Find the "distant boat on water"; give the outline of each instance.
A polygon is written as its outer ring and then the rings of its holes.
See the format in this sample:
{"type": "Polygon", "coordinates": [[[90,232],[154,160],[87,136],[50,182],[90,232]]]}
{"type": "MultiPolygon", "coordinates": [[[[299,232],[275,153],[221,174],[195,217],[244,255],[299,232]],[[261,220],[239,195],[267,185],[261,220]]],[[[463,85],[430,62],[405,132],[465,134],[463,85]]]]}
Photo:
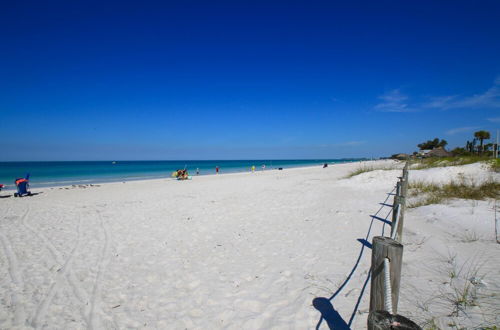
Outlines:
{"type": "Polygon", "coordinates": [[[116,161],[112,161],[112,164],[116,164],[116,161]]]}

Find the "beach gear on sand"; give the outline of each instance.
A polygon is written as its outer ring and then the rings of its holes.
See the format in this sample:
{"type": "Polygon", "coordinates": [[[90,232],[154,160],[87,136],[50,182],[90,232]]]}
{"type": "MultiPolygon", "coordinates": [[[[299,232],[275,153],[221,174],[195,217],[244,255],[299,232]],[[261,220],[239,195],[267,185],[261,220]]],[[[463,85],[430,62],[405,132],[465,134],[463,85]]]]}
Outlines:
{"type": "Polygon", "coordinates": [[[27,174],[26,178],[19,178],[15,180],[16,188],[17,186],[17,193],[14,193],[14,196],[17,197],[21,197],[26,195],[30,196],[31,194],[31,192],[29,190],[29,174],[27,174]]]}
{"type": "Polygon", "coordinates": [[[4,186],[3,184],[0,184],[0,192],[4,186]]]}
{"type": "Polygon", "coordinates": [[[182,170],[180,170],[174,171],[171,176],[177,178],[177,180],[191,180],[192,178],[188,173],[186,169],[182,170]]]}

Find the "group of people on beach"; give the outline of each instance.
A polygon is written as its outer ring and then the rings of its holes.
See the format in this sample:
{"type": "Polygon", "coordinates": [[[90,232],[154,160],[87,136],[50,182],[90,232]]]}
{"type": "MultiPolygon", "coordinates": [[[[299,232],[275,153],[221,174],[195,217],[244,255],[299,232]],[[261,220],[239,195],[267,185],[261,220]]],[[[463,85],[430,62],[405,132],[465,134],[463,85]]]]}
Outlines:
{"type": "MultiPolygon", "coordinates": [[[[179,180],[186,180],[191,178],[188,173],[186,169],[179,169],[171,173],[173,174],[171,175],[179,180]]],[[[215,173],[219,175],[220,170],[220,166],[216,166],[215,169],[215,173]]],[[[254,173],[256,169],[256,165],[252,165],[251,168],[251,172],[254,173]]],[[[196,167],[196,175],[200,175],[200,169],[196,167]]],[[[266,165],[264,163],[261,167],[263,171],[266,169],[266,165]]],[[[283,168],[279,168],[280,171],[283,168]]]]}
{"type": "MultiPolygon", "coordinates": [[[[189,179],[189,175],[186,169],[178,169],[172,173],[172,176],[178,179],[179,180],[184,180],[189,179]]],[[[217,166],[215,168],[215,173],[218,174],[219,174],[220,168],[221,167],[217,166]]],[[[256,168],[255,165],[252,165],[251,170],[253,172],[255,172],[256,168]]],[[[199,175],[200,173],[200,169],[198,168],[196,168],[196,175],[199,175]]],[[[265,164],[262,165],[262,170],[265,170],[265,164]]]]}

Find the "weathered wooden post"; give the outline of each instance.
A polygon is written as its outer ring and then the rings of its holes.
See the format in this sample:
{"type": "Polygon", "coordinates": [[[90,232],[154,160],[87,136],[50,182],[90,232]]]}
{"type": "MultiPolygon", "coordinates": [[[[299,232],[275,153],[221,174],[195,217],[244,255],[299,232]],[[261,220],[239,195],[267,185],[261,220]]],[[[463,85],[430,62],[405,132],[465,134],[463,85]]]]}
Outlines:
{"type": "MultiPolygon", "coordinates": [[[[398,242],[402,243],[402,237],[404,221],[405,208],[406,200],[405,196],[400,196],[399,199],[399,218],[397,221],[396,234],[395,238],[396,238],[398,242]]],[[[392,234],[391,237],[395,237],[392,234]]]]}
{"type": "Polygon", "coordinates": [[[390,262],[390,283],[391,287],[392,309],[394,314],[397,314],[397,310],[399,293],[401,272],[403,249],[403,245],[396,241],[387,237],[377,236],[373,238],[372,247],[371,281],[370,302],[370,312],[373,311],[385,310],[385,291],[386,289],[384,283],[384,259],[388,258],[390,262]]]}
{"type": "Polygon", "coordinates": [[[400,209],[400,202],[401,186],[401,182],[397,182],[396,189],[396,193],[394,197],[393,204],[392,216],[391,229],[391,237],[395,237],[393,236],[394,232],[398,229],[396,227],[400,209]]]}
{"type": "MultiPolygon", "coordinates": [[[[409,166],[405,166],[405,170],[403,172],[403,196],[405,196],[406,198],[407,192],[409,181],[408,182],[409,176],[409,172],[408,167],[409,166]]],[[[406,164],[408,165],[408,163],[406,164]]]]}
{"type": "Polygon", "coordinates": [[[403,230],[406,205],[408,186],[408,171],[406,165],[405,167],[405,171],[403,172],[403,176],[401,182],[401,193],[399,199],[399,218],[397,226],[397,240],[402,243],[402,236],[403,230]]]}
{"type": "Polygon", "coordinates": [[[500,245],[500,217],[497,216],[497,200],[495,200],[495,210],[494,214],[495,218],[495,226],[496,240],[500,245]]]}

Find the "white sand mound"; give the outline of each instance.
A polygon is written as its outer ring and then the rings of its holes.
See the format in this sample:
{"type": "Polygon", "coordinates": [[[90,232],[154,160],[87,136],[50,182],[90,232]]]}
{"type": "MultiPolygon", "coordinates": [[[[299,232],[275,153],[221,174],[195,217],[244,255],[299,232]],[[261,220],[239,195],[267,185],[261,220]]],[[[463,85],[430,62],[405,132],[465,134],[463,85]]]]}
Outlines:
{"type": "Polygon", "coordinates": [[[500,245],[495,242],[495,201],[454,200],[444,205],[430,205],[408,210],[405,222],[405,230],[403,240],[405,244],[404,262],[399,312],[426,327],[435,326],[441,329],[477,329],[500,324],[500,245]]]}
{"type": "Polygon", "coordinates": [[[441,184],[445,184],[452,181],[459,182],[463,180],[468,183],[480,184],[486,181],[495,180],[500,180],[500,173],[491,172],[487,164],[480,162],[471,164],[459,166],[453,166],[432,168],[423,170],[411,170],[410,181],[419,182],[441,184]]]}

